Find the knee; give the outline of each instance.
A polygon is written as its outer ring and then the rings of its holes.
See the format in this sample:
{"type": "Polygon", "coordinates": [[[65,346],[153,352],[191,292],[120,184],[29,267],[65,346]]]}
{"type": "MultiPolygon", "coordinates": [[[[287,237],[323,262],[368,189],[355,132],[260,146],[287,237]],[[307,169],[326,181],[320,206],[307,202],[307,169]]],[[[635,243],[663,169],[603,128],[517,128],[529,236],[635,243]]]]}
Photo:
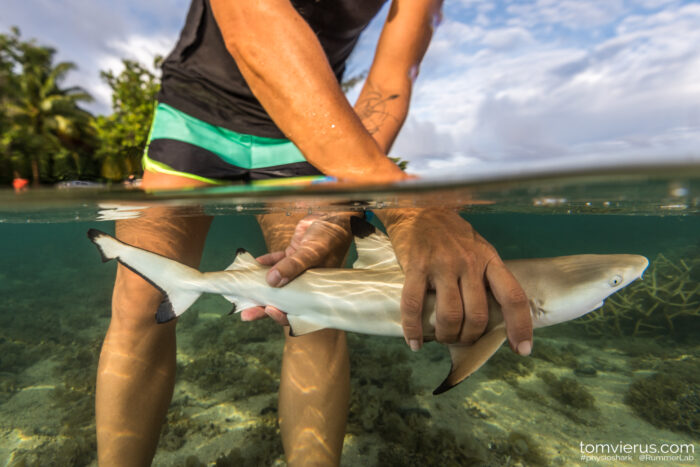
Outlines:
{"type": "Polygon", "coordinates": [[[153,286],[134,273],[120,266],[112,297],[112,306],[111,325],[126,328],[144,329],[156,325],[154,315],[163,297],[161,293],[153,286]]]}

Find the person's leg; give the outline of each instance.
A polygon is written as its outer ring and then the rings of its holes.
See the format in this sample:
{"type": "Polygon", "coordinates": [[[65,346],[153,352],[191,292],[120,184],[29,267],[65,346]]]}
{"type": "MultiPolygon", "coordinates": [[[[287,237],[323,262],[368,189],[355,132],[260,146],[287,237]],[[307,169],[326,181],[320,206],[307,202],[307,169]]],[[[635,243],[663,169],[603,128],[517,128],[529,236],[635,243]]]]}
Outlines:
{"type": "MultiPolygon", "coordinates": [[[[285,332],[286,338],[282,366],[279,399],[279,420],[284,449],[289,466],[339,465],[348,411],[350,383],[349,362],[345,333],[334,330],[322,330],[304,336],[290,337],[286,327],[285,332]]],[[[296,224],[302,216],[287,216],[283,214],[269,214],[258,217],[269,251],[284,250],[288,245],[296,224]]],[[[337,267],[341,265],[347,251],[339,251],[327,260],[326,267],[337,267]]]]}
{"type": "MultiPolygon", "coordinates": [[[[175,321],[157,325],[154,316],[162,296],[155,288],[133,272],[119,264],[112,301],[112,318],[103,344],[98,367],[96,397],[96,420],[99,466],[150,466],[173,392],[175,369],[175,321]]],[[[177,208],[156,207],[147,209],[141,219],[117,221],[116,228],[117,237],[124,242],[167,256],[194,267],[198,267],[211,218],[203,216],[178,217],[177,208]]],[[[173,188],[196,185],[192,180],[146,172],[144,176],[144,188],[173,188]]]]}

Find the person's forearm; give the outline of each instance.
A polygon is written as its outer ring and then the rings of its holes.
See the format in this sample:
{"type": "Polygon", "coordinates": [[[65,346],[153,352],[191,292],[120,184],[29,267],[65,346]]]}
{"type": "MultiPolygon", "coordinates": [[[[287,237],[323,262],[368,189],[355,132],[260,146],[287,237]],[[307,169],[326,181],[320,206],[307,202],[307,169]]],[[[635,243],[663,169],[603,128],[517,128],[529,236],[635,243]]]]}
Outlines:
{"type": "Polygon", "coordinates": [[[430,42],[436,22],[441,14],[441,0],[393,0],[386,22],[379,40],[375,57],[362,90],[354,107],[363,124],[384,152],[388,153],[407,116],[413,83],[418,75],[419,66],[430,42]]]}
{"type": "Polygon", "coordinates": [[[354,107],[364,126],[373,137],[381,149],[388,154],[395,139],[403,124],[408,112],[412,83],[408,78],[402,83],[389,87],[373,81],[369,76],[364,85],[360,95],[354,107]]]}
{"type": "Polygon", "coordinates": [[[387,182],[400,180],[407,177],[386,155],[365,128],[343,94],[314,33],[287,0],[243,1],[211,0],[213,12],[228,49],[254,94],[284,134],[296,144],[310,163],[326,174],[343,179],[377,182],[387,182]]]}

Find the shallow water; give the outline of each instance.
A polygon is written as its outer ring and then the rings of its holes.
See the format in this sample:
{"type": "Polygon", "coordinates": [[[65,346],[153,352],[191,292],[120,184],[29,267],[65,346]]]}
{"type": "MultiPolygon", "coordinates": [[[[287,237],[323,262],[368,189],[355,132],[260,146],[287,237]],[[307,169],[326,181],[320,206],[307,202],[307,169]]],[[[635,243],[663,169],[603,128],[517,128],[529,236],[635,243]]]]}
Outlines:
{"type": "MultiPolygon", "coordinates": [[[[644,279],[610,298],[602,310],[574,322],[536,331],[533,356],[521,359],[504,348],[473,377],[441,396],[430,395],[449,370],[449,358],[443,346],[429,343],[420,353],[410,353],[401,339],[349,335],[353,391],[342,465],[581,465],[589,463],[581,454],[604,455],[603,449],[635,449],[630,465],[639,463],[640,450],[699,448],[700,424],[700,206],[700,179],[696,170],[495,180],[436,186],[431,184],[367,191],[328,192],[329,188],[265,190],[254,195],[235,189],[147,195],[125,191],[0,193],[0,290],[4,298],[0,311],[0,465],[95,465],[94,380],[98,353],[109,319],[111,290],[116,266],[102,263],[84,233],[92,226],[113,233],[113,222],[97,220],[117,215],[138,215],[143,209],[124,209],[123,205],[184,204],[217,215],[208,238],[201,270],[220,270],[229,264],[238,246],[260,255],[265,249],[253,212],[323,212],[337,205],[353,209],[452,204],[508,259],[587,253],[638,253],[652,260],[644,279]]],[[[282,342],[282,331],[268,320],[244,324],[235,316],[226,316],[231,306],[219,296],[202,297],[178,324],[178,371],[175,393],[153,465],[271,465],[284,463],[276,420],[276,399],[282,342]]],[[[684,450],[677,458],[643,460],[645,464],[698,465],[684,450]]],[[[599,465],[616,465],[622,461],[601,457],[599,465]]]]}

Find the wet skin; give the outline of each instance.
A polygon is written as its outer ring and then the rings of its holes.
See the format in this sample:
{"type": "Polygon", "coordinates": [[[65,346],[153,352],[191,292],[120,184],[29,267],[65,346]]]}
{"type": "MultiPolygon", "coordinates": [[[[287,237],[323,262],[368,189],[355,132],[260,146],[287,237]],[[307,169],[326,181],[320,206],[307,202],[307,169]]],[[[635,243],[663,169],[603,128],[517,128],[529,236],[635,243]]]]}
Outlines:
{"type": "MultiPolygon", "coordinates": [[[[120,265],[117,272],[113,297],[112,319],[102,348],[98,369],[96,403],[98,450],[98,464],[106,466],[150,466],[173,393],[176,358],[175,322],[157,325],[153,317],[162,296],[159,291],[134,273],[120,265]]],[[[329,330],[302,337],[287,338],[283,357],[279,401],[280,429],[289,465],[326,465],[339,463],[347,416],[349,393],[349,364],[344,332],[329,330]]],[[[142,218],[117,222],[116,233],[120,240],[180,261],[193,267],[198,267],[211,218],[206,216],[178,216],[177,208],[148,208],[142,218]]],[[[258,216],[270,251],[283,250],[288,246],[299,217],[281,215],[258,216]]],[[[175,176],[145,172],[143,182],[144,189],[167,189],[202,186],[201,182],[175,176]]],[[[344,257],[350,238],[347,234],[344,242],[338,243],[337,252],[323,259],[323,266],[338,266],[344,257]]]]}

